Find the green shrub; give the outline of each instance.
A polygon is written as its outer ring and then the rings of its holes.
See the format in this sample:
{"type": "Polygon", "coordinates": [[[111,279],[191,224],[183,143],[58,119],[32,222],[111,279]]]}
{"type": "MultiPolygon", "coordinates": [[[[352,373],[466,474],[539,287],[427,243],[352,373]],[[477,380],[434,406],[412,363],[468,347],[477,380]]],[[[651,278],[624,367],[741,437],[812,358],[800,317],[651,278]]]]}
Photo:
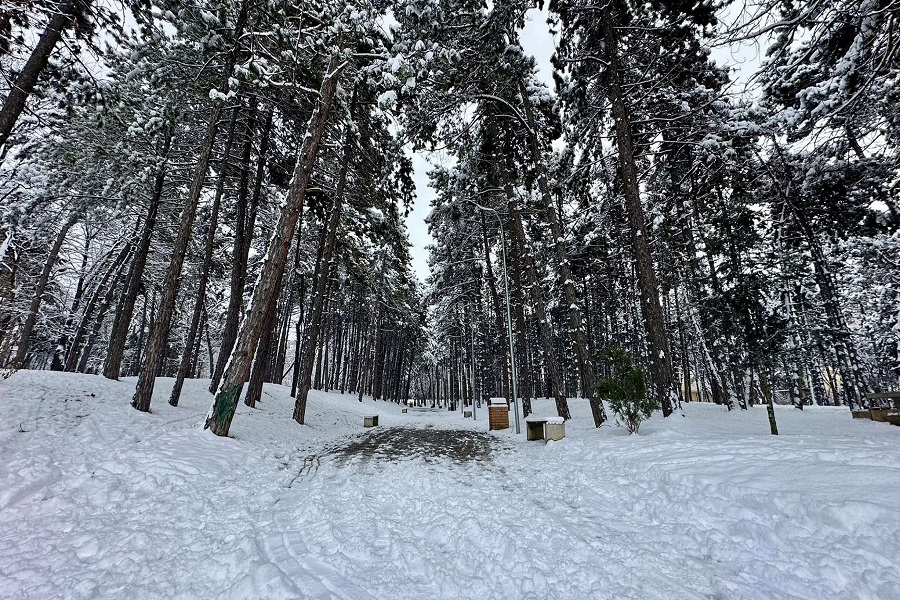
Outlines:
{"type": "Polygon", "coordinates": [[[610,376],[600,380],[597,385],[597,393],[599,397],[608,401],[612,410],[623,423],[630,433],[637,433],[641,422],[650,417],[653,411],[659,408],[657,400],[647,394],[644,370],[632,366],[632,360],[628,353],[617,347],[608,347],[603,354],[603,360],[607,366],[610,376]]]}

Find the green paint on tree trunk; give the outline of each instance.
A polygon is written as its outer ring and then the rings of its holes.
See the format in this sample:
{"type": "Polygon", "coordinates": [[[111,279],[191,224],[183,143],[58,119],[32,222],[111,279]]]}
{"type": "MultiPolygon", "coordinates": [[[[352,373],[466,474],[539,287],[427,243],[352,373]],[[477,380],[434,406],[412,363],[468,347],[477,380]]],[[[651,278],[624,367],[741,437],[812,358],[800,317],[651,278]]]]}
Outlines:
{"type": "Polygon", "coordinates": [[[227,436],[230,426],[239,398],[242,385],[233,385],[228,388],[219,392],[216,397],[213,407],[212,413],[207,419],[203,428],[209,428],[215,434],[221,436],[227,436]]]}

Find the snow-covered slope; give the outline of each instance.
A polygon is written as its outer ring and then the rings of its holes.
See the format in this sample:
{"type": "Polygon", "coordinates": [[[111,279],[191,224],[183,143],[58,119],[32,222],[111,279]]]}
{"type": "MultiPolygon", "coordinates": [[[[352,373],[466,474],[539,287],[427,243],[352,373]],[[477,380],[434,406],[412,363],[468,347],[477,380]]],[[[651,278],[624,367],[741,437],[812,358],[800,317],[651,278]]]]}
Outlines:
{"type": "MultiPolygon", "coordinates": [[[[778,410],[780,437],[769,437],[764,409],[728,414],[717,406],[691,405],[670,419],[653,418],[636,437],[613,427],[592,429],[587,405],[575,400],[566,440],[545,444],[506,432],[491,434],[493,452],[476,462],[441,456],[428,461],[408,446],[396,456],[331,452],[362,433],[362,415],[379,414],[381,431],[394,426],[487,429],[484,411],[476,423],[448,413],[401,414],[399,406],[336,394],[312,393],[305,427],[290,420],[292,401],[283,387],[267,386],[259,410],[240,408],[229,439],[217,438],[199,427],[211,400],[204,381],[188,381],[178,409],[165,403],[171,381],[159,380],[152,415],[129,408],[134,381],[112,382],[96,376],[20,371],[0,386],[0,598],[338,598],[353,599],[474,598],[807,599],[900,598],[900,576],[893,562],[900,548],[900,427],[851,419],[845,409],[778,410]]],[[[537,413],[552,414],[551,402],[538,401],[537,413]]]]}

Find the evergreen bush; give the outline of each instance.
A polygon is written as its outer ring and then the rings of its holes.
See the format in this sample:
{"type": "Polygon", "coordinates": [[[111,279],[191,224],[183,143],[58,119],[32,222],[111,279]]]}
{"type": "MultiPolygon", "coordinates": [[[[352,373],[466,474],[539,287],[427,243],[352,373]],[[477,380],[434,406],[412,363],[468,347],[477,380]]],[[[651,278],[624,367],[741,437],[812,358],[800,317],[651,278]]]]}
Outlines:
{"type": "Polygon", "coordinates": [[[644,370],[633,366],[631,356],[621,348],[613,346],[606,349],[603,355],[603,360],[606,365],[609,376],[600,380],[597,385],[597,393],[599,397],[608,401],[612,410],[623,423],[630,433],[637,433],[641,422],[650,417],[653,411],[660,407],[657,399],[647,394],[644,370]]]}

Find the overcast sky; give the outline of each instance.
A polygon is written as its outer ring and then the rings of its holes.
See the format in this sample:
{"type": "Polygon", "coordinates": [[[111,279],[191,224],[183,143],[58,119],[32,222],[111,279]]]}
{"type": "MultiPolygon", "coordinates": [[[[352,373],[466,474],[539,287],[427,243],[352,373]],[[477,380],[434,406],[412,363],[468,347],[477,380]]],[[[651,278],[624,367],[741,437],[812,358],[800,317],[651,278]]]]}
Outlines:
{"type": "MultiPolygon", "coordinates": [[[[424,219],[430,214],[430,202],[434,195],[434,191],[428,185],[427,171],[431,168],[428,160],[437,160],[438,156],[432,157],[427,153],[420,153],[413,156],[413,163],[415,170],[414,178],[417,192],[416,201],[407,222],[412,249],[413,267],[420,280],[424,282],[430,273],[427,264],[428,253],[425,247],[433,242],[424,219]]],[[[546,14],[533,9],[529,13],[529,21],[520,34],[520,40],[525,51],[535,57],[539,68],[539,77],[552,88],[552,69],[550,63],[550,58],[554,50],[554,43],[546,22],[546,14]]]]}

